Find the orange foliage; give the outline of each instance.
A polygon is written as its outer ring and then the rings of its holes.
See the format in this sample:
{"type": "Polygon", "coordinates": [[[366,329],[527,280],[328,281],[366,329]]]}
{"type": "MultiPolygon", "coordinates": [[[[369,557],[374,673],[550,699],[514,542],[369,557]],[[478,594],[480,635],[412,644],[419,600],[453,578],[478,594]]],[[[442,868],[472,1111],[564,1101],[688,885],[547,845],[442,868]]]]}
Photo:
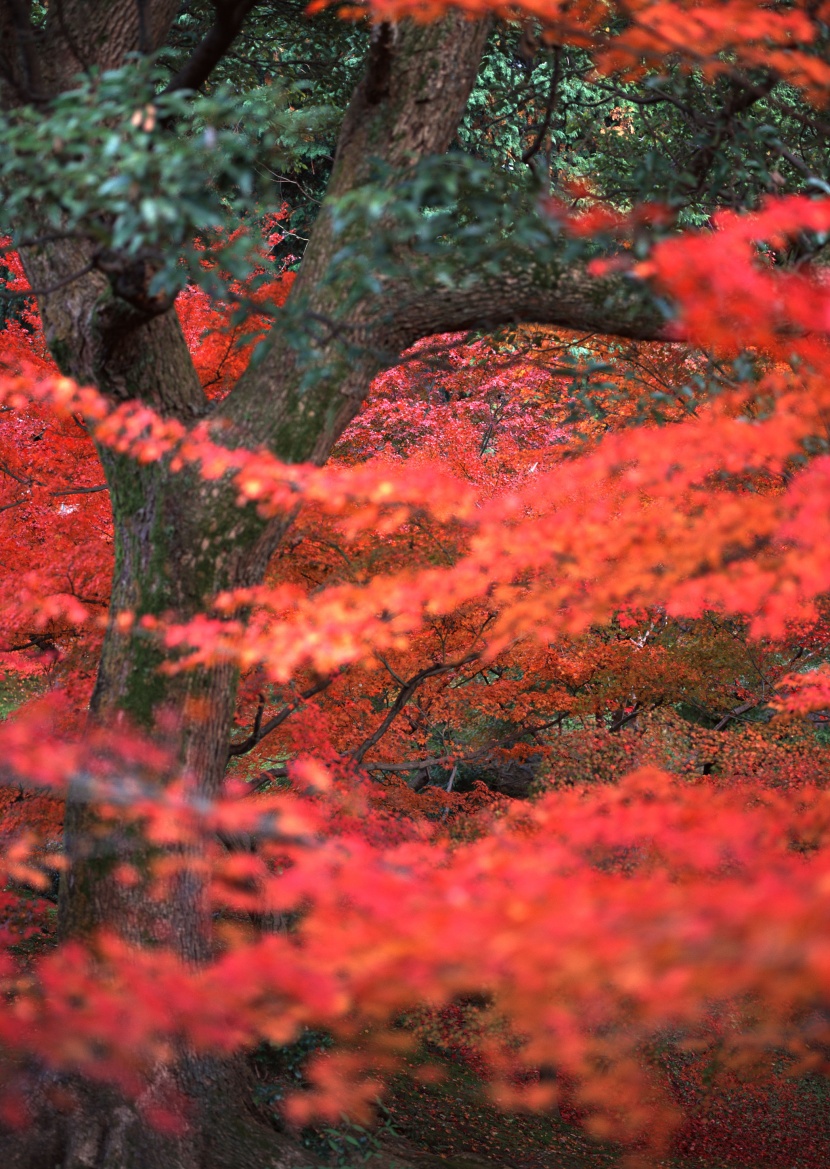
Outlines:
{"type": "MultiPolygon", "coordinates": [[[[329,1029],[341,1045],[309,1069],[312,1090],[289,1104],[293,1117],[367,1113],[381,1077],[413,1053],[400,1018],[473,999],[483,1004],[469,1036],[493,1097],[506,1106],[548,1107],[564,1083],[595,1131],[663,1147],[680,1121],[677,1085],[653,1054],[668,1038],[693,1062],[713,1054],[737,1078],[774,1050],[793,1070],[826,1071],[830,982],[830,774],[814,727],[830,706],[829,669],[792,673],[826,657],[830,537],[828,286],[822,269],[782,270],[773,249],[801,231],[830,231],[830,199],[791,198],[716,217],[710,230],[674,235],[637,265],[624,247],[609,262],[654,285],[676,305],[675,343],[629,347],[593,340],[618,375],[599,391],[603,421],[571,418],[573,369],[557,359],[576,339],[546,330],[519,329],[506,342],[429,338],[375,382],[370,399],[326,467],[285,465],[263,451],[226,450],[208,421],[190,428],[56,375],[32,310],[5,328],[0,400],[2,668],[40,689],[64,687],[64,706],[32,703],[3,723],[1,1025],[6,1116],[14,1116],[30,1056],[140,1093],[146,1074],[181,1047],[221,1054],[294,1039],[304,1026],[329,1029]],[[108,605],[112,528],[93,440],[146,462],[168,455],[174,468],[198,466],[206,480],[232,477],[240,499],[269,516],[299,510],[262,586],[216,597],[213,609],[188,622],[142,618],[142,633],[175,655],[178,671],[234,660],[243,674],[228,790],[214,802],[198,798],[161,749],[128,731],[77,733],[108,605]],[[194,969],[163,943],[140,950],[111,935],[23,960],[15,947],[45,921],[44,904],[21,895],[48,887],[62,800],[71,783],[108,818],[135,822],[156,851],[147,893],[163,899],[184,864],[198,871],[224,924],[213,961],[194,969]],[[759,374],[712,399],[689,400],[678,388],[703,363],[692,344],[724,359],[751,348],[759,374]],[[668,403],[663,424],[638,422],[637,394],[619,374],[628,362],[646,391],[659,386],[668,403]],[[254,914],[282,914],[292,928],[266,936],[246,927],[254,914]],[[259,847],[243,852],[218,843],[248,835],[259,847]]],[[[539,17],[550,38],[593,46],[599,69],[638,72],[674,50],[706,74],[760,63],[814,96],[830,79],[812,49],[820,5],[626,3],[622,31],[610,36],[608,3],[510,5],[510,12],[539,17]]],[[[205,389],[220,398],[245,368],[266,316],[233,325],[228,308],[189,288],[176,305],[205,389]]],[[[593,208],[574,217],[551,205],[566,231],[624,230],[625,218],[593,208]]],[[[374,17],[437,16],[443,0],[371,4],[374,17]]],[[[261,293],[278,304],[291,286],[286,276],[261,293]]],[[[471,1],[457,6],[470,14],[499,7],[471,1]]]]}

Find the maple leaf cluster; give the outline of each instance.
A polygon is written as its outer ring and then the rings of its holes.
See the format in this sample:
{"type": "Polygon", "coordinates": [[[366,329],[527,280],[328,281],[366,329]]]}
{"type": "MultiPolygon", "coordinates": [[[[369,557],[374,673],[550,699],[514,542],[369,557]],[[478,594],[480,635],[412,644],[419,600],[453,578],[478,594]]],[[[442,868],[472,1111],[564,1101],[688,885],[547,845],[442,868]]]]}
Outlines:
{"type": "MultiPolygon", "coordinates": [[[[829,456],[827,452],[829,285],[820,266],[786,270],[776,251],[797,234],[830,232],[830,199],[778,199],[659,242],[641,262],[623,244],[610,262],[658,288],[678,309],[670,340],[638,346],[527,328],[490,340],[454,335],[424,340],[381,377],[327,466],[284,464],[266,452],[226,448],[209,419],[190,429],[136,402],[118,405],[57,373],[31,303],[4,328],[0,405],[0,654],[10,706],[36,692],[2,725],[0,1023],[4,1122],[24,1124],[30,1058],[141,1094],[148,1073],[182,1048],[224,1056],[323,1027],[339,1044],[306,1069],[311,1088],[288,1103],[291,1117],[368,1115],[386,1073],[420,1063],[422,1029],[473,1002],[462,1032],[487,1089],[502,1106],[548,1108],[564,1092],[595,1132],[662,1148],[682,1123],[682,1093],[656,1054],[668,1044],[687,1057],[686,1088],[711,1058],[729,1082],[776,1060],[793,1076],[826,1070],[830,952],[826,938],[830,869],[828,758],[816,731],[828,711],[829,456]],[[191,621],[108,612],[113,526],[95,445],[233,483],[241,505],[295,518],[262,586],[223,594],[191,621]],[[79,732],[107,616],[163,648],[170,672],[234,662],[242,676],[228,785],[218,800],[199,798],[158,739],[150,741],[125,727],[79,732]],[[186,962],[159,925],[154,947],[139,948],[114,933],[55,947],[50,938],[50,882],[62,863],[58,828],[67,791],[96,806],[102,824],[128,824],[152,855],[120,862],[114,879],[160,905],[185,869],[215,905],[216,956],[199,967],[186,962]],[[602,410],[580,417],[574,352],[607,361],[615,376],[592,391],[602,410]],[[707,362],[722,366],[749,350],[753,374],[724,380],[717,397],[685,390],[707,362]],[[642,422],[638,401],[660,388],[663,418],[642,422]],[[257,926],[267,914],[285,927],[268,933],[257,926]]],[[[600,69],[628,72],[673,46],[695,43],[703,72],[761,61],[812,94],[829,80],[809,52],[816,5],[772,10],[738,0],[717,7],[643,2],[626,5],[627,31],[606,42],[608,5],[519,5],[549,31],[595,47],[600,69]]],[[[220,398],[240,376],[268,322],[266,312],[243,319],[189,287],[176,308],[208,396],[220,398]]],[[[565,231],[579,236],[624,227],[625,217],[548,208],[565,231]]],[[[444,5],[374,4],[375,16],[435,15],[444,5]]],[[[262,308],[281,304],[292,282],[286,274],[258,290],[262,308]]],[[[17,258],[6,253],[19,292],[27,290],[17,258]]]]}

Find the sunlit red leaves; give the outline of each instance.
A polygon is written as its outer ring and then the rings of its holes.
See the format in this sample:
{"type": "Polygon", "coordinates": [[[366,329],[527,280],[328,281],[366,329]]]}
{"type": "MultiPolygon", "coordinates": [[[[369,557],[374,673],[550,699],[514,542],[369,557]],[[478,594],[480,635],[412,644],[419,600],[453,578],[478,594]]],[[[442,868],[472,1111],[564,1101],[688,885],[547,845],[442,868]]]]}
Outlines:
{"type": "Polygon", "coordinates": [[[760,1040],[810,1056],[799,1024],[812,1018],[809,1044],[819,1039],[810,1010],[827,992],[830,952],[822,940],[830,878],[827,865],[830,810],[827,792],[804,787],[797,798],[748,785],[717,788],[647,770],[616,785],[557,792],[496,821],[492,831],[471,843],[440,850],[435,842],[374,847],[360,834],[337,834],[315,846],[279,843],[293,863],[278,879],[244,856],[228,863],[220,882],[269,885],[264,903],[305,906],[295,932],[252,941],[240,934],[225,954],[198,971],[163,951],[136,951],[115,938],[100,939],[93,959],[80,947],[65,947],[41,961],[0,1020],[6,1046],[33,1049],[54,1066],[76,1068],[137,1091],[142,1072],[184,1039],[197,1051],[229,1052],[264,1038],[287,1042],[302,1025],[323,1026],[361,1043],[315,1071],[315,1109],[359,1108],[374,1072],[393,1067],[400,1053],[399,1014],[421,1003],[446,1004],[459,995],[485,995],[495,1033],[480,1032],[495,1096],[515,1102],[523,1096],[515,1077],[520,1069],[555,1065],[573,1078],[581,1106],[598,1115],[615,1135],[638,1135],[647,1122],[657,1137],[672,1118],[639,1054],[645,1042],[671,1028],[708,1041],[715,1004],[749,1003],[744,1019],[732,1008],[729,1042],[753,1052],[760,1040]],[[633,1092],[639,1107],[622,1118],[617,1109],[633,1092]],[[750,1022],[754,1011],[765,1021],[760,1032],[750,1022]]]}
{"type": "MultiPolygon", "coordinates": [[[[440,380],[444,400],[405,398],[406,372],[386,374],[368,411],[343,442],[343,459],[326,468],[284,466],[262,452],[227,451],[208,429],[190,431],[134,403],[111,412],[100,395],[44,372],[4,379],[4,403],[15,410],[6,486],[47,515],[44,491],[71,480],[57,478],[60,450],[73,450],[73,476],[92,475],[91,442],[72,417],[79,410],[98,439],[147,462],[167,453],[178,467],[200,463],[205,478],[234,477],[239,496],[270,515],[302,505],[295,544],[277,561],[268,585],[218,598],[215,610],[190,621],[142,620],[137,629],[181,653],[179,668],[227,660],[259,670],[248,708],[270,682],[285,686],[285,702],[309,679],[332,678],[329,708],[308,709],[268,746],[283,761],[293,792],[208,801],[128,732],[79,741],[35,709],[4,725],[0,741],[10,778],[26,784],[27,825],[38,833],[5,849],[7,880],[43,884],[43,844],[56,833],[50,793],[67,787],[100,803],[103,823],[133,817],[161,856],[150,875],[121,865],[120,880],[171,897],[182,864],[207,885],[224,922],[221,957],[197,971],[163,948],[135,952],[119,939],[102,939],[95,954],[67,947],[45,959],[24,984],[8,961],[0,1035],[5,1047],[138,1090],[144,1072],[186,1040],[196,1051],[229,1052],[264,1039],[285,1043],[304,1025],[322,1026],[359,1045],[317,1065],[312,1103],[328,1113],[363,1106],[395,1059],[394,1024],[411,1007],[475,993],[491,1002],[491,1024],[516,1041],[485,1043],[492,1090],[504,1102],[541,1101],[515,1074],[554,1064],[578,1081],[581,1104],[627,1134],[675,1115],[641,1060],[642,1043],[671,1029],[708,1042],[713,1008],[722,1003],[737,1048],[788,1047],[809,1064],[827,1033],[812,1007],[828,996],[828,799],[818,750],[753,728],[724,742],[664,723],[611,746],[603,718],[613,702],[625,716],[635,705],[714,695],[728,710],[752,697],[741,659],[724,654],[717,684],[701,678],[694,657],[659,645],[653,629],[714,607],[746,615],[757,631],[799,643],[830,578],[827,456],[820,452],[827,406],[826,295],[819,274],[788,275],[766,261],[754,244],[830,226],[825,200],[772,202],[755,217],[723,216],[713,233],[683,236],[656,248],[650,274],[677,298],[690,334],[728,353],[739,343],[756,345],[764,375],[665,427],[631,428],[626,405],[579,448],[552,404],[561,385],[526,358],[492,372],[482,343],[453,348],[440,380]],[[465,750],[476,763],[526,760],[535,742],[489,742],[469,724],[512,721],[524,734],[559,717],[597,718],[596,743],[575,733],[554,767],[543,743],[535,760],[562,787],[522,810],[436,788],[420,798],[398,778],[362,791],[358,766],[349,758],[392,707],[404,679],[429,664],[468,659],[472,646],[476,665],[424,686],[416,706],[362,757],[367,772],[428,755],[436,726],[448,742],[438,765],[452,770],[465,750]],[[254,941],[233,915],[296,914],[295,932],[254,941]],[[21,482],[37,473],[28,426],[51,426],[50,486],[21,482]],[[607,787],[581,781],[623,776],[627,751],[635,763],[670,765],[680,779],[651,769],[607,787]],[[619,640],[589,629],[624,608],[619,640]],[[454,831],[457,810],[480,814],[471,834],[454,831]],[[261,842],[257,854],[215,844],[248,836],[261,842]]],[[[16,624],[49,631],[84,621],[90,601],[45,576],[16,573],[16,624]]],[[[205,377],[224,389],[240,367],[227,318],[194,295],[182,307],[205,377]]],[[[784,709],[821,711],[830,694],[822,672],[785,679],[784,709]]],[[[64,568],[65,544],[54,544],[47,565],[25,549],[29,569],[64,568]]],[[[781,677],[778,665],[764,662],[761,691],[781,677]]],[[[422,348],[411,357],[420,376],[434,355],[422,348]]]]}
{"type": "Polygon", "coordinates": [[[712,230],[684,234],[658,244],[649,261],[638,269],[641,274],[653,277],[682,306],[681,321],[688,337],[729,355],[753,347],[786,361],[796,354],[809,363],[827,362],[826,346],[822,341],[830,326],[830,291],[822,270],[778,271],[770,255],[758,256],[758,245],[765,243],[776,249],[801,231],[824,233],[830,229],[830,200],[793,196],[782,199],[770,199],[756,214],[719,213],[713,217],[712,230]]]}
{"type": "MultiPolygon", "coordinates": [[[[249,315],[235,324],[231,323],[229,306],[215,303],[199,286],[189,286],[177,297],[176,310],[201,383],[211,401],[225,397],[245,369],[254,349],[269,327],[272,318],[264,314],[249,315]]],[[[261,285],[250,296],[258,303],[272,309],[283,304],[293,284],[294,274],[290,272],[261,285]]],[[[246,291],[237,286],[236,291],[242,296],[246,291]]]]}
{"type": "Polygon", "coordinates": [[[785,9],[772,8],[759,0],[626,0],[520,0],[516,3],[496,0],[315,0],[308,6],[311,13],[333,5],[343,17],[356,19],[399,20],[408,16],[427,23],[455,10],[472,18],[494,14],[509,19],[537,20],[541,25],[543,39],[549,43],[579,45],[593,49],[597,70],[631,79],[664,66],[668,58],[686,68],[699,70],[709,79],[725,73],[762,67],[801,89],[817,104],[825,102],[830,71],[820,52],[810,52],[820,35],[819,12],[804,0],[785,9]]]}
{"type": "Polygon", "coordinates": [[[471,509],[469,488],[460,488],[448,498],[440,478],[405,476],[404,468],[384,468],[382,480],[371,485],[375,467],[367,463],[352,480],[349,470],[293,472],[273,464],[275,493],[266,493],[264,472],[255,481],[271,507],[288,492],[318,502],[330,483],[324,510],[345,515],[341,535],[346,544],[367,524],[378,534],[378,504],[389,498],[389,533],[409,523],[413,505],[431,515],[435,488],[443,498],[437,518],[456,523],[449,563],[336,584],[309,597],[299,585],[285,583],[219,599],[220,611],[254,603],[257,613],[243,623],[200,616],[186,626],[170,626],[167,644],[194,646],[191,664],[235,655],[245,669],[261,662],[276,681],[285,681],[303,664],[324,673],[381,649],[398,648],[427,621],[471,603],[487,603],[499,613],[487,636],[494,651],[527,632],[546,638],[562,630],[577,631],[629,604],[663,604],[676,615],[720,607],[750,616],[757,631],[780,637],[791,620],[813,617],[812,600],[827,587],[823,458],[796,475],[788,474],[806,439],[820,428],[823,393],[816,379],[770,377],[764,387],[779,408],[766,419],[753,420],[742,395],[700,412],[695,420],[652,431],[646,429],[606,436],[593,453],[492,492],[471,509]]]}
{"type": "Polygon", "coordinates": [[[783,484],[782,475],[820,424],[824,393],[816,376],[772,374],[753,393],[767,395],[775,410],[767,418],[753,419],[744,393],[703,411],[693,420],[660,429],[660,443],[649,429],[606,436],[593,453],[510,482],[500,491],[483,482],[484,499],[428,461],[421,468],[382,460],[355,467],[285,467],[266,455],[225,452],[208,437],[182,436],[178,425],[157,419],[145,408],[121,410],[98,426],[98,436],[145,459],[172,447],[180,461],[206,461],[210,476],[235,471],[241,494],[269,513],[305,502],[341,518],[346,543],[362,531],[395,533],[420,513],[458,525],[451,562],[412,573],[338,584],[310,599],[298,585],[285,584],[219,600],[224,611],[254,601],[263,615],[244,625],[199,616],[189,628],[169,629],[169,644],[193,644],[201,661],[237,653],[242,666],[273,663],[275,679],[285,681],[303,663],[325,672],[379,648],[398,646],[428,618],[489,597],[501,612],[489,638],[498,647],[525,631],[548,636],[556,627],[578,629],[628,603],[664,603],[677,614],[719,605],[752,615],[758,629],[777,634],[800,610],[809,617],[812,598],[826,587],[822,458],[783,484]]]}
{"type": "Polygon", "coordinates": [[[791,674],[781,680],[778,685],[779,693],[774,702],[775,707],[783,711],[800,714],[817,711],[830,711],[830,668],[824,664],[806,673],[791,674]]]}

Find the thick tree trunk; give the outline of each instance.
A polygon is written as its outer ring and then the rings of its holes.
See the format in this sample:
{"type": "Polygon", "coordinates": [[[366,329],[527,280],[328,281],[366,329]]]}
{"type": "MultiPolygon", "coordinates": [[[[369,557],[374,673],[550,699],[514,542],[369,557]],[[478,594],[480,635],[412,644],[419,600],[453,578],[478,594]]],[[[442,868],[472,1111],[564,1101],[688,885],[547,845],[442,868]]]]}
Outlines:
{"type": "MultiPolygon", "coordinates": [[[[112,502],[116,550],[110,622],[105,638],[91,712],[98,720],[126,719],[141,730],[159,726],[200,795],[216,795],[224,777],[237,681],[230,667],[170,676],[159,672],[163,652],[137,628],[123,629],[114,616],[171,613],[183,621],[204,610],[218,590],[258,583],[289,521],[262,522],[251,508],[239,511],[231,483],[205,484],[194,470],[172,474],[166,461],[142,466],[102,449],[101,454],[112,502]]],[[[92,1085],[72,1085],[78,1105],[65,1116],[41,1102],[36,1133],[16,1138],[0,1157],[16,1169],[143,1169],[161,1164],[176,1169],[241,1169],[291,1163],[290,1143],[245,1113],[243,1068],[235,1061],[195,1061],[185,1054],[180,1064],[165,1071],[168,1082],[192,1101],[188,1132],[174,1140],[151,1129],[136,1106],[92,1085]]],[[[150,317],[113,295],[102,275],[94,272],[41,301],[47,341],[63,370],[121,400],[136,397],[187,424],[206,415],[206,404],[173,313],[150,317]]],[[[133,942],[162,941],[194,963],[210,960],[211,914],[200,881],[183,879],[163,907],[151,907],[140,887],[125,889],[113,876],[118,863],[143,847],[128,828],[103,832],[83,790],[70,795],[66,820],[67,871],[61,889],[59,915],[62,937],[90,936],[99,928],[115,928],[133,942]]],[[[287,336],[274,336],[265,381],[248,377],[216,415],[229,442],[258,446],[265,442],[286,461],[322,460],[355,413],[380,363],[371,351],[356,364],[336,338],[313,356],[325,375],[314,379],[310,393],[301,386],[307,372],[287,336]]],[[[367,143],[348,139],[371,125],[380,154],[392,104],[397,114],[396,149],[445,150],[454,131],[476,72],[486,30],[453,20],[444,28],[413,29],[394,38],[407,57],[438,73],[429,102],[416,102],[416,90],[423,78],[414,64],[388,91],[373,90],[371,77],[357,93],[346,145],[339,154],[337,192],[359,181],[367,143]],[[463,70],[457,66],[459,46],[465,59],[463,70]],[[451,98],[442,104],[442,85],[451,98]]],[[[294,296],[308,314],[335,314],[341,290],[328,288],[324,282],[334,244],[323,216],[294,296]]],[[[51,287],[87,265],[91,245],[75,241],[30,249],[23,258],[33,286],[51,287]]],[[[387,76],[391,61],[384,47],[372,66],[387,76]]]]}
{"type": "MultiPolygon", "coordinates": [[[[244,1059],[198,1059],[185,1052],[177,1065],[162,1068],[137,1105],[98,1085],[47,1076],[36,1080],[32,1101],[36,1127],[0,1140],[0,1164],[11,1169],[205,1169],[286,1169],[307,1164],[293,1142],[251,1112],[244,1059]],[[157,1131],[144,1115],[142,1105],[169,1092],[187,1100],[185,1131],[173,1137],[157,1131]],[[49,1101],[53,1086],[74,1097],[73,1108],[58,1110],[49,1101]]],[[[252,513],[240,515],[229,491],[221,523],[213,490],[194,473],[172,474],[164,462],[140,467],[108,452],[101,452],[112,495],[116,546],[112,613],[129,610],[138,615],[172,612],[184,619],[201,611],[219,589],[260,579],[265,561],[262,547],[263,523],[252,513]]],[[[88,937],[101,928],[115,929],[134,944],[160,943],[174,948],[185,960],[197,964],[210,960],[212,916],[201,879],[184,870],[163,903],[149,900],[141,885],[126,887],[113,876],[119,862],[132,859],[141,870],[146,848],[130,828],[103,828],[83,789],[69,795],[64,838],[69,862],[60,890],[59,931],[62,937],[88,937]]],[[[134,630],[124,631],[114,620],[107,631],[90,716],[111,723],[124,717],[141,730],[162,734],[182,769],[192,776],[195,794],[214,796],[220,789],[227,761],[236,684],[235,672],[229,667],[169,676],[158,672],[163,656],[158,646],[134,630]]]]}
{"type": "MultiPolygon", "coordinates": [[[[159,672],[163,653],[138,627],[125,632],[113,618],[128,610],[136,617],[168,613],[183,621],[203,611],[218,591],[259,583],[289,520],[262,521],[251,507],[240,511],[230,482],[206,484],[194,470],[172,474],[166,461],[143,466],[101,450],[112,501],[116,548],[110,624],[105,640],[92,705],[94,718],[124,717],[137,727],[151,728],[164,713],[168,737],[174,720],[179,760],[202,796],[217,794],[225,769],[235,694],[235,677],[230,667],[171,676],[159,672]]],[[[331,199],[365,179],[369,150],[397,165],[447,148],[463,111],[486,40],[487,26],[452,17],[442,24],[401,30],[382,27],[376,39],[367,75],[355,94],[338,150],[331,199]]],[[[267,355],[214,413],[226,442],[254,447],[264,444],[287,462],[323,461],[359,406],[382,361],[387,320],[372,321],[373,303],[354,310],[371,335],[358,356],[335,335],[314,350],[311,379],[308,360],[287,330],[275,330],[267,355]]],[[[204,415],[206,405],[173,314],[149,318],[115,298],[94,274],[43,305],[48,341],[66,369],[118,398],[137,397],[187,423],[204,415]]],[[[130,840],[112,837],[104,851],[82,799],[72,801],[67,819],[67,846],[71,864],[61,895],[61,934],[75,935],[113,924],[136,941],[160,930],[182,955],[198,962],[209,954],[209,920],[192,882],[183,883],[181,903],[165,906],[166,921],[149,922],[110,875],[130,840]]],[[[325,211],[317,224],[291,298],[297,312],[307,318],[336,315],[345,290],[327,281],[335,243],[325,211]]],[[[47,284],[82,260],[74,244],[46,247],[25,257],[34,283],[47,284]]]]}
{"type": "Polygon", "coordinates": [[[239,1068],[223,1062],[185,1060],[173,1070],[163,1069],[136,1106],[105,1087],[63,1077],[42,1076],[32,1092],[31,1103],[38,1124],[17,1134],[0,1134],[0,1156],[4,1169],[311,1169],[296,1141],[259,1119],[245,1104],[246,1086],[240,1079],[239,1068]],[[189,1102],[187,1129],[174,1134],[165,1133],[149,1124],[141,1110],[169,1089],[186,1090],[189,1102]]]}

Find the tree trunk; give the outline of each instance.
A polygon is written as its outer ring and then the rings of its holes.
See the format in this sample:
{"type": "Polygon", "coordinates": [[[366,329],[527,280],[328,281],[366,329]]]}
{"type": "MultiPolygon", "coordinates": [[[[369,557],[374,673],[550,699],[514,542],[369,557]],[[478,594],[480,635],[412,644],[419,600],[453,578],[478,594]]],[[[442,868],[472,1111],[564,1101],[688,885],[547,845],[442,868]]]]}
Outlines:
{"type": "Polygon", "coordinates": [[[13,1134],[0,1134],[0,1155],[4,1169],[310,1169],[310,1163],[293,1140],[259,1118],[246,1105],[247,1086],[238,1067],[226,1062],[185,1059],[174,1069],[163,1069],[136,1106],[108,1088],[65,1077],[42,1075],[32,1091],[31,1104],[38,1121],[30,1129],[13,1134]],[[189,1104],[186,1129],[173,1135],[149,1124],[142,1111],[157,1095],[171,1089],[186,1090],[189,1104]],[[60,1106],[53,1103],[60,1091],[60,1106]]]}

